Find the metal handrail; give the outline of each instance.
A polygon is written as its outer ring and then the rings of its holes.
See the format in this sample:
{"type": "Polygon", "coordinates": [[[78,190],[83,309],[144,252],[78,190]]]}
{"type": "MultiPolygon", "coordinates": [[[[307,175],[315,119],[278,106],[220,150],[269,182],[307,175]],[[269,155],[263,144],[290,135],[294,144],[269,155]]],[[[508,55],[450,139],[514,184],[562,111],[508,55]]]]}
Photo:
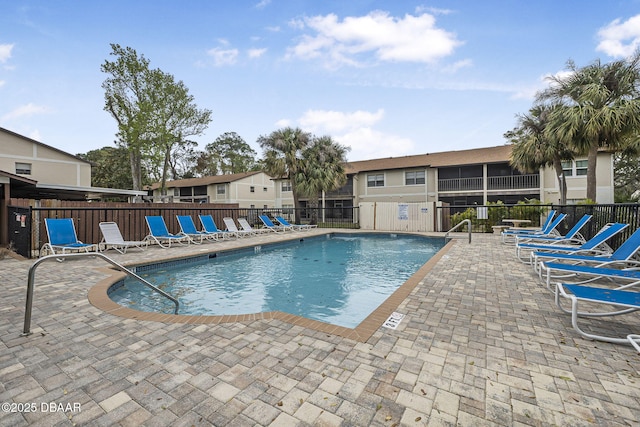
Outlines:
{"type": "Polygon", "coordinates": [[[58,260],[62,258],[87,257],[87,256],[98,257],[103,259],[121,271],[138,280],[153,290],[172,301],[175,305],[175,309],[174,314],[178,314],[179,306],[179,301],[172,296],[158,288],[141,277],[102,253],[96,252],[81,253],[59,254],[49,255],[41,258],[34,262],[30,268],[28,274],[28,280],[26,300],[24,324],[22,336],[27,336],[31,334],[30,330],[33,300],[35,271],[38,265],[46,261],[53,260],[58,260]]]}
{"type": "Polygon", "coordinates": [[[472,229],[472,224],[470,219],[464,219],[459,223],[448,231],[445,235],[445,239],[447,238],[452,231],[454,231],[466,223],[467,224],[468,232],[468,236],[469,245],[471,242],[472,236],[471,227],[472,229]]]}

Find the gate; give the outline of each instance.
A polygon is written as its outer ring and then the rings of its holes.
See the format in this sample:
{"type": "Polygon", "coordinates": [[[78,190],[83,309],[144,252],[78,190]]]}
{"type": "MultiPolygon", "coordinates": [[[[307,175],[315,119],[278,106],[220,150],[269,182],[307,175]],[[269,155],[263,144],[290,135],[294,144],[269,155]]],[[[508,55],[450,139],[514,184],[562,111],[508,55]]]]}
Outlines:
{"type": "Polygon", "coordinates": [[[29,258],[31,257],[31,244],[32,240],[31,231],[31,208],[27,207],[8,206],[8,239],[11,245],[19,255],[29,258]]]}

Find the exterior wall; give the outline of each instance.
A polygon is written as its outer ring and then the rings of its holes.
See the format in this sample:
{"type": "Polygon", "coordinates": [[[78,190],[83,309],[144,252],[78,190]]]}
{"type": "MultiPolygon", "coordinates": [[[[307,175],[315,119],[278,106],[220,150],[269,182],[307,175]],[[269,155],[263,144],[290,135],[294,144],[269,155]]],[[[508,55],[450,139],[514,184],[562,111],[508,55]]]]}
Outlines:
{"type": "Polygon", "coordinates": [[[356,205],[362,202],[410,202],[414,203],[427,201],[427,191],[428,187],[431,183],[429,177],[432,175],[425,169],[411,168],[407,169],[380,171],[371,171],[359,173],[354,181],[354,188],[357,196],[355,201],[356,205]],[[405,171],[425,171],[425,184],[409,185],[405,185],[405,171]],[[368,180],[367,176],[374,174],[384,174],[384,186],[380,187],[367,187],[368,180]]]}
{"type": "MultiPolygon", "coordinates": [[[[274,183],[270,176],[264,173],[260,173],[230,182],[222,183],[216,183],[207,185],[207,195],[211,203],[237,203],[240,208],[248,208],[252,207],[261,208],[265,206],[270,207],[275,207],[276,194],[274,183]],[[218,186],[225,186],[225,194],[217,194],[218,186]],[[250,191],[253,186],[254,192],[250,191]]],[[[170,181],[167,185],[167,194],[170,196],[175,194],[176,187],[171,187],[170,181]]],[[[153,192],[154,198],[160,198],[160,190],[156,188],[153,192]]]]}
{"type": "Polygon", "coordinates": [[[294,203],[293,196],[293,191],[282,191],[282,183],[289,180],[276,179],[272,181],[274,182],[275,203],[275,207],[279,208],[286,207],[292,207],[294,203]]]}
{"type": "Polygon", "coordinates": [[[16,163],[25,163],[31,165],[31,174],[17,174],[44,184],[50,184],[87,187],[91,186],[91,164],[80,160],[69,154],[61,152],[38,143],[4,132],[0,132],[0,170],[16,174],[16,163]]]}
{"type": "Polygon", "coordinates": [[[275,191],[274,182],[267,174],[261,173],[229,183],[229,192],[227,201],[231,203],[238,203],[241,208],[248,208],[252,206],[257,208],[261,208],[265,206],[269,208],[275,207],[275,191]],[[253,186],[254,191],[250,192],[253,186]]]}
{"type": "MultiPolygon", "coordinates": [[[[613,164],[613,155],[608,153],[599,153],[597,160],[596,170],[597,196],[597,202],[603,204],[614,203],[613,164]]],[[[543,185],[544,202],[551,203],[559,203],[560,199],[559,185],[554,168],[544,168],[541,172],[543,175],[542,185],[543,185]]],[[[586,198],[587,183],[586,175],[578,176],[575,175],[566,177],[567,187],[567,202],[570,204],[580,201],[586,198]]],[[[586,158],[578,158],[575,160],[586,160],[586,158]]]]}

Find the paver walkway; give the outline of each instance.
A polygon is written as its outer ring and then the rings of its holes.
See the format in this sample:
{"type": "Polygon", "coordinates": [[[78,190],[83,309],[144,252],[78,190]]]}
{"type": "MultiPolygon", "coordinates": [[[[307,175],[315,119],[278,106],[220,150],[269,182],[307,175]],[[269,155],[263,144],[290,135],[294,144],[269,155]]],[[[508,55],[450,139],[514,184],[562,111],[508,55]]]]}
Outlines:
{"type": "MultiPolygon", "coordinates": [[[[31,336],[21,338],[29,260],[2,259],[0,267],[0,426],[124,425],[219,426],[317,426],[425,426],[587,425],[636,426],[640,418],[640,356],[632,347],[584,340],[573,331],[568,317],[555,308],[551,295],[525,266],[515,260],[513,247],[502,245],[497,235],[474,235],[472,244],[458,240],[396,310],[406,315],[396,330],[381,327],[364,343],[273,319],[211,325],[142,321],[111,315],[91,305],[86,297],[89,288],[107,276],[104,263],[91,259],[47,263],[37,269],[31,336]]],[[[274,235],[223,243],[215,243],[165,250],[155,247],[143,252],[132,250],[125,255],[107,253],[120,262],[137,262],[225,247],[283,238],[274,235]]],[[[640,314],[600,321],[595,325],[608,334],[640,333],[640,314]]]]}

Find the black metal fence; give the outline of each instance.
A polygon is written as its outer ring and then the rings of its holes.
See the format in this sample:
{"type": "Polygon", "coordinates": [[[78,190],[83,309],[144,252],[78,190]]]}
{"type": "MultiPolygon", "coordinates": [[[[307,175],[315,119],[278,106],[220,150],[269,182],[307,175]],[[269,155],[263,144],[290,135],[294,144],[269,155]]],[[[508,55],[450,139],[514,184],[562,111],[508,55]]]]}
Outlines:
{"type": "MultiPolygon", "coordinates": [[[[9,206],[10,230],[10,239],[13,249],[19,254],[28,258],[37,257],[40,249],[48,240],[44,220],[46,218],[73,218],[79,241],[87,243],[97,243],[103,240],[98,223],[112,221],[117,223],[125,240],[142,240],[148,233],[145,216],[163,216],[170,232],[177,234],[180,230],[175,215],[191,215],[195,223],[199,224],[198,215],[212,215],[219,229],[224,229],[223,217],[239,218],[244,217],[255,228],[263,225],[258,215],[266,214],[273,218],[276,215],[281,215],[290,222],[295,222],[295,210],[291,208],[260,209],[252,208],[213,208],[198,204],[172,204],[166,207],[146,204],[132,204],[127,206],[111,207],[29,207],[9,206]]],[[[314,221],[319,227],[334,228],[359,228],[358,208],[306,208],[299,211],[302,224],[314,221]]]]}
{"type": "Polygon", "coordinates": [[[640,204],[608,204],[586,205],[528,205],[524,204],[508,205],[498,205],[486,205],[448,206],[438,207],[436,231],[446,232],[464,219],[471,219],[473,232],[494,232],[494,228],[510,225],[509,219],[523,220],[528,221],[527,226],[539,227],[549,212],[553,210],[567,214],[565,220],[559,225],[557,230],[563,235],[576,224],[583,215],[590,214],[592,218],[586,226],[581,230],[581,234],[587,239],[592,238],[605,224],[616,222],[628,224],[628,228],[607,242],[612,248],[616,248],[632,233],[640,227],[640,204]]]}

